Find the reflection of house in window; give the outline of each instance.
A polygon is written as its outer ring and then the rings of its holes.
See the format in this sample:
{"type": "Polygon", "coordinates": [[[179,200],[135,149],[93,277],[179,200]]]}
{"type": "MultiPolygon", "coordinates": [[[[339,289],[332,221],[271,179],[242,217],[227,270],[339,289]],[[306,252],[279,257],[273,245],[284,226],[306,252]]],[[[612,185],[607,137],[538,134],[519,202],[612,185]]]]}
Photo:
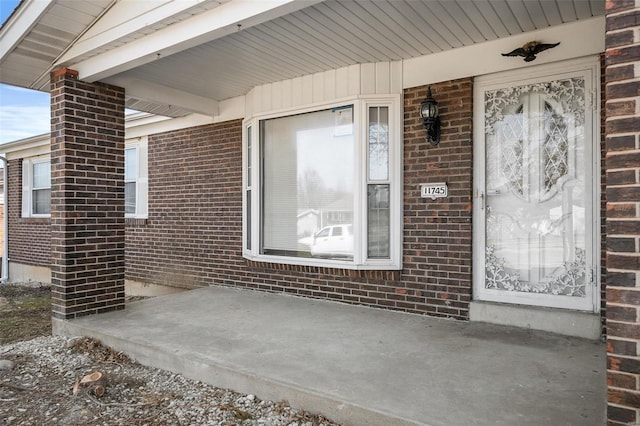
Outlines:
{"type": "Polygon", "coordinates": [[[308,237],[313,235],[317,230],[321,228],[320,223],[320,214],[318,210],[312,209],[308,209],[298,213],[297,219],[297,232],[298,238],[308,237]]]}
{"type": "Polygon", "coordinates": [[[312,236],[321,229],[326,226],[346,224],[352,224],[353,220],[353,214],[348,199],[342,199],[328,205],[323,209],[308,209],[299,212],[297,216],[297,234],[299,239],[302,238],[312,236]]]}
{"type": "MultiPolygon", "coordinates": [[[[352,202],[350,198],[345,196],[331,203],[327,204],[321,209],[308,209],[300,211],[297,216],[298,252],[304,252],[309,251],[314,243],[316,237],[321,237],[321,231],[328,234],[330,226],[347,224],[351,225],[353,222],[352,202]]],[[[337,236],[343,229],[338,227],[334,229],[333,236],[337,236]]],[[[348,251],[351,253],[352,249],[352,243],[348,251]]],[[[354,235],[352,230],[350,235],[354,235]]]]}
{"type": "Polygon", "coordinates": [[[321,211],[321,227],[333,225],[345,224],[349,224],[353,222],[353,202],[351,198],[347,197],[342,197],[337,200],[326,205],[321,211]]]}

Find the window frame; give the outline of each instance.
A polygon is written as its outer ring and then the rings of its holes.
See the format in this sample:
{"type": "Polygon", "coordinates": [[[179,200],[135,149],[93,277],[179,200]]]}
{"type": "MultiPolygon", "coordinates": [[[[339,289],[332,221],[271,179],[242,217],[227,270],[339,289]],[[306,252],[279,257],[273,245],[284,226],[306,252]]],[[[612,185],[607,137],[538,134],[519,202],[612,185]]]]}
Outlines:
{"type": "Polygon", "coordinates": [[[134,213],[125,213],[125,218],[139,218],[144,219],[148,218],[148,141],[146,137],[142,137],[134,140],[129,140],[125,141],[125,152],[130,149],[136,149],[136,178],[133,180],[126,180],[126,167],[123,178],[126,185],[127,182],[136,182],[136,204],[134,213]]]}
{"type": "MultiPolygon", "coordinates": [[[[34,165],[39,164],[48,163],[51,169],[51,160],[49,155],[41,156],[26,158],[22,159],[22,211],[21,218],[50,218],[52,213],[33,213],[34,204],[33,191],[36,190],[49,189],[51,192],[51,178],[49,181],[49,187],[44,187],[34,188],[34,165]]],[[[49,211],[51,211],[51,205],[50,203],[49,211]]]]}
{"type": "Polygon", "coordinates": [[[403,106],[400,94],[385,95],[357,96],[329,102],[316,103],[302,107],[279,110],[274,112],[262,113],[246,118],[243,122],[242,180],[243,218],[243,257],[251,260],[269,263],[365,270],[402,270],[402,235],[403,147],[402,126],[403,106]],[[353,212],[354,253],[353,260],[344,260],[273,255],[261,254],[262,210],[263,185],[261,178],[263,166],[261,155],[260,122],[265,120],[315,112],[327,109],[337,109],[353,105],[354,163],[354,189],[353,212]],[[369,107],[388,107],[389,129],[389,177],[388,182],[390,190],[389,209],[389,258],[368,258],[368,186],[371,182],[369,178],[369,107]],[[247,212],[250,204],[252,212],[247,212]],[[250,164],[248,157],[251,152],[250,164]],[[253,146],[248,146],[250,140],[253,146]]]}

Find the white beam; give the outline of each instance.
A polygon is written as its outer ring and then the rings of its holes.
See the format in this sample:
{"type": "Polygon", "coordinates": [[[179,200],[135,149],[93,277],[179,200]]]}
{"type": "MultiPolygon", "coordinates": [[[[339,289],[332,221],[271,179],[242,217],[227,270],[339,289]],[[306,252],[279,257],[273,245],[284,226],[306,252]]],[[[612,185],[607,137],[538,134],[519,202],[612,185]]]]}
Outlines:
{"type": "Polygon", "coordinates": [[[151,134],[160,133],[214,123],[214,119],[210,116],[195,114],[191,114],[186,116],[177,118],[171,118],[160,116],[152,116],[147,120],[142,120],[130,123],[126,128],[125,133],[127,139],[147,136],[151,134]]]}
{"type": "Polygon", "coordinates": [[[195,6],[206,2],[202,0],[158,0],[152,1],[122,0],[117,3],[67,51],[60,61],[65,62],[73,61],[79,58],[118,40],[133,35],[137,32],[180,14],[195,6]]]}
{"type": "Polygon", "coordinates": [[[218,115],[219,111],[218,101],[161,85],[130,77],[119,76],[104,80],[106,83],[125,88],[125,94],[132,97],[154,103],[165,105],[170,105],[182,108],[192,112],[212,116],[218,115]]]}
{"type": "Polygon", "coordinates": [[[321,0],[234,0],[209,11],[199,14],[138,39],[85,60],[75,63],[71,60],[61,61],[55,65],[69,67],[78,71],[80,79],[90,82],[100,80],[181,51],[231,34],[236,31],[254,26],[320,2],[321,0]]]}
{"type": "Polygon", "coordinates": [[[5,23],[0,32],[0,63],[2,63],[6,57],[33,27],[54,2],[54,0],[40,0],[38,1],[24,1],[20,3],[18,8],[10,20],[5,23]]]}

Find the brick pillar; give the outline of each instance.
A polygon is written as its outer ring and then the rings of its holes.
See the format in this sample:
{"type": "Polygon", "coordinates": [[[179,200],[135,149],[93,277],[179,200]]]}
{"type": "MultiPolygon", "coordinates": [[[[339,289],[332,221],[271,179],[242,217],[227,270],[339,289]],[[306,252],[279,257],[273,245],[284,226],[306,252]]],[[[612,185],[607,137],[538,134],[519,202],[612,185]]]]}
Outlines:
{"type": "Polygon", "coordinates": [[[634,0],[606,0],[606,155],[605,159],[607,208],[606,229],[607,234],[606,261],[606,294],[608,373],[608,404],[607,417],[610,425],[640,424],[640,359],[639,355],[640,333],[640,118],[640,3],[634,0]]]}
{"type": "Polygon", "coordinates": [[[61,69],[51,73],[51,225],[52,315],[54,320],[67,319],[124,308],[124,89],[99,83],[87,83],[77,79],[77,71],[61,69]]]}

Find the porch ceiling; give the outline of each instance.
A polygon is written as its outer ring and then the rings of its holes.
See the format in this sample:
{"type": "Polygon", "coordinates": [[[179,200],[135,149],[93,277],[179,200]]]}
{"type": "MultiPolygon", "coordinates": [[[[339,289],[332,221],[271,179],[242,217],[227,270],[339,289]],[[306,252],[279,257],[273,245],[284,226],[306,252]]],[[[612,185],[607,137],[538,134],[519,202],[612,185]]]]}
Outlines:
{"type": "MultiPolygon", "coordinates": [[[[439,0],[349,1],[297,2],[295,10],[255,23],[241,21],[228,27],[223,35],[215,35],[169,54],[138,64],[126,65],[99,79],[109,82],[146,88],[127,98],[127,106],[134,109],[171,116],[186,115],[189,111],[176,102],[170,109],[168,99],[180,99],[179,93],[197,102],[218,101],[245,94],[254,86],[360,63],[406,59],[484,42],[604,14],[604,0],[439,0]],[[168,95],[145,97],[144,93],[155,93],[166,88],[168,95]]],[[[90,31],[100,35],[96,28],[109,9],[120,3],[109,0],[76,1],[70,0],[51,0],[27,35],[5,52],[5,26],[0,31],[2,47],[0,82],[48,91],[48,71],[60,63],[70,67],[119,48],[134,40],[143,40],[177,22],[187,22],[197,15],[234,1],[189,1],[189,7],[176,7],[173,14],[167,9],[175,2],[164,1],[164,11],[153,25],[145,25],[109,39],[98,48],[87,49],[68,61],[60,61],[75,43],[90,31]]]]}

